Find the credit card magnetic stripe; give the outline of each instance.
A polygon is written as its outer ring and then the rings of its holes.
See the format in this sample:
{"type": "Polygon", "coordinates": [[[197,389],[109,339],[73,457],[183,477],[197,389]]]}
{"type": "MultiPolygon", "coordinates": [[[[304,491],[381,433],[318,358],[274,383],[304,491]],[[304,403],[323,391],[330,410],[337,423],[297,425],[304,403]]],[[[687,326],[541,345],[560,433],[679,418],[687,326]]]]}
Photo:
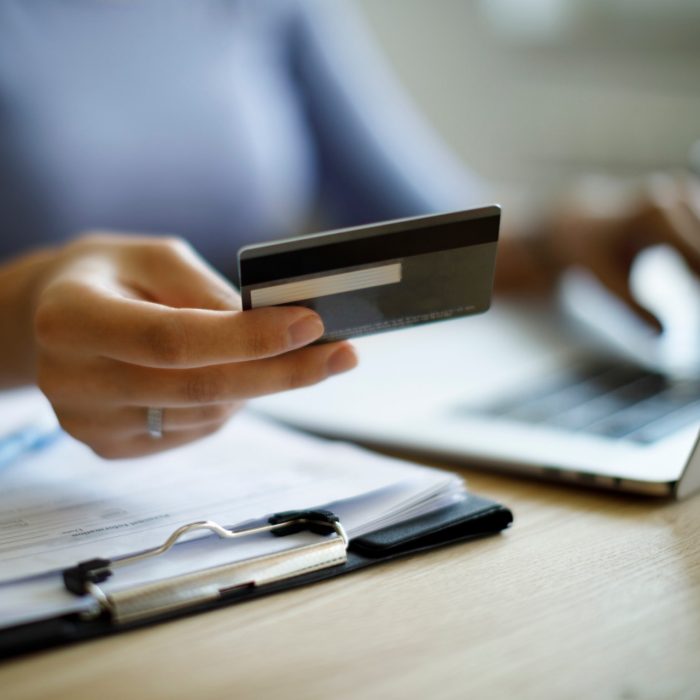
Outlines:
{"type": "Polygon", "coordinates": [[[240,259],[240,282],[244,285],[257,285],[282,279],[322,273],[337,269],[366,265],[444,250],[460,248],[498,241],[498,215],[489,215],[467,221],[457,221],[424,225],[417,228],[402,229],[385,232],[378,230],[377,234],[358,239],[305,247],[281,252],[262,251],[257,257],[253,248],[240,259]]]}

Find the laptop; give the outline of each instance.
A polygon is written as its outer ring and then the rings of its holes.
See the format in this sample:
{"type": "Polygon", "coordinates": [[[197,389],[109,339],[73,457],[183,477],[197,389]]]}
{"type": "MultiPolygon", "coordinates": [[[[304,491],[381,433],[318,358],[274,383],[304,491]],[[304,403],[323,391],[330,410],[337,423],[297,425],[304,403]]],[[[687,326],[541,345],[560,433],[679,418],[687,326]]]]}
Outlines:
{"type": "Polygon", "coordinates": [[[477,467],[584,485],[680,499],[700,489],[700,329],[700,292],[689,295],[688,276],[669,269],[663,253],[636,280],[654,303],[664,301],[667,310],[653,309],[669,319],[663,343],[634,325],[630,316],[580,272],[567,279],[558,303],[547,304],[495,302],[490,311],[481,316],[442,322],[355,340],[361,360],[358,369],[317,386],[256,400],[253,407],[279,420],[316,433],[477,467]],[[673,281],[684,280],[685,287],[672,291],[673,281]]]}

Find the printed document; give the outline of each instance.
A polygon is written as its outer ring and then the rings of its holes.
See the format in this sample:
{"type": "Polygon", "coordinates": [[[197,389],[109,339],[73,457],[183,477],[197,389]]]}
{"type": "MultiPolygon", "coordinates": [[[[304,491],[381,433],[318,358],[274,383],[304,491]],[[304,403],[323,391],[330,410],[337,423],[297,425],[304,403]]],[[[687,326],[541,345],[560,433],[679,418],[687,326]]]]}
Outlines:
{"type": "MultiPolygon", "coordinates": [[[[44,451],[21,459],[0,471],[0,598],[10,603],[7,593],[24,588],[26,596],[55,586],[56,571],[94,557],[115,558],[160,545],[179,525],[200,520],[213,520],[229,528],[280,511],[332,505],[352,537],[427,512],[464,496],[462,480],[453,474],[383,457],[342,443],[326,441],[306,436],[244,413],[216,435],[178,450],[135,460],[105,461],[98,458],[86,447],[66,435],[44,451]]],[[[219,539],[205,535],[204,540],[178,545],[166,558],[136,567],[130,579],[144,580],[229,561],[261,554],[261,548],[294,546],[283,538],[258,539],[243,545],[244,539],[222,547],[219,539]]],[[[2,607],[0,603],[0,624],[7,624],[2,607]]],[[[36,595],[49,604],[51,597],[36,595]]]]}

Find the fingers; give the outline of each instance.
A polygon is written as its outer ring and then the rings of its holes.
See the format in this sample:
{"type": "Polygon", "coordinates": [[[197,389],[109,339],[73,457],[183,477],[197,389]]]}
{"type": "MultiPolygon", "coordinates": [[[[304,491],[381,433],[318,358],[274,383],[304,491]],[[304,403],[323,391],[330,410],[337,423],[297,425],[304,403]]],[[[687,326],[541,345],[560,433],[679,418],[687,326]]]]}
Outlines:
{"type": "Polygon", "coordinates": [[[647,247],[663,244],[669,245],[678,251],[692,270],[700,276],[700,192],[697,182],[687,179],[683,180],[664,174],[657,174],[647,179],[644,189],[634,204],[628,200],[621,208],[600,216],[599,206],[564,218],[565,227],[561,229],[559,250],[563,250],[563,258],[571,262],[585,265],[593,271],[603,284],[651,328],[657,332],[662,329],[658,319],[637,301],[630,289],[630,273],[637,255],[647,247]]]}
{"type": "Polygon", "coordinates": [[[311,385],[333,375],[352,369],[358,363],[353,347],[346,343],[331,343],[298,350],[278,357],[252,362],[236,363],[184,370],[154,369],[104,360],[87,363],[60,357],[43,357],[37,383],[54,405],[80,406],[82,410],[98,403],[103,406],[138,406],[189,407],[243,400],[276,392],[311,385]]]}
{"type": "Polygon", "coordinates": [[[163,437],[155,439],[147,432],[147,407],[101,407],[89,412],[75,407],[54,406],[62,428],[77,439],[85,443],[100,456],[107,459],[127,458],[152,454],[177,447],[217,432],[242,406],[242,401],[226,404],[206,405],[190,408],[171,408],[163,411],[163,437]]]}
{"type": "Polygon", "coordinates": [[[700,196],[699,187],[696,182],[687,179],[681,182],[669,175],[657,174],[648,179],[647,195],[631,223],[631,231],[644,239],[647,244],[666,243],[677,249],[694,272],[700,275],[700,196]]]}
{"type": "Polygon", "coordinates": [[[619,298],[628,308],[654,331],[659,334],[662,330],[662,325],[656,316],[638,302],[632,293],[629,284],[628,270],[623,271],[614,259],[601,257],[596,264],[594,271],[598,278],[608,290],[619,298]]]}
{"type": "Polygon", "coordinates": [[[313,385],[332,375],[351,370],[358,362],[353,348],[345,343],[334,343],[307,348],[283,355],[254,362],[248,362],[194,369],[183,372],[168,370],[144,373],[140,368],[125,367],[125,373],[130,377],[128,382],[134,393],[128,400],[139,405],[147,400],[161,406],[189,406],[253,398],[278,392],[313,385]]]}
{"type": "Polygon", "coordinates": [[[358,361],[353,348],[346,343],[336,343],[302,350],[285,357],[259,361],[254,369],[265,381],[255,381],[250,371],[240,371],[240,365],[227,366],[228,373],[221,374],[221,367],[176,372],[169,370],[149,370],[153,376],[150,385],[137,367],[121,365],[122,373],[113,373],[109,383],[103,379],[110,373],[96,367],[76,385],[74,373],[67,372],[62,382],[55,383],[56,373],[49,371],[54,383],[39,382],[51,400],[62,427],[70,434],[88,445],[100,456],[111,459],[150,454],[181,445],[209,434],[220,428],[244,403],[237,396],[255,396],[286,388],[306,386],[354,367],[358,361]],[[148,435],[147,410],[148,405],[163,407],[163,438],[155,439],[148,435]],[[123,403],[132,399],[142,403],[136,406],[123,403]]]}
{"type": "Polygon", "coordinates": [[[62,280],[43,296],[35,315],[36,337],[42,346],[89,355],[95,355],[144,366],[166,368],[186,368],[250,360],[274,356],[313,342],[323,334],[323,325],[318,315],[304,307],[271,307],[242,312],[170,307],[117,295],[109,289],[75,280],[62,280]]]}
{"type": "MultiPolygon", "coordinates": [[[[119,440],[148,435],[147,418],[147,407],[119,406],[105,406],[89,411],[79,407],[57,405],[56,409],[60,415],[61,427],[75,437],[84,440],[103,442],[111,440],[119,440]]],[[[211,404],[181,408],[169,408],[163,411],[163,434],[170,434],[224,425],[243,405],[242,401],[211,404]]]]}
{"type": "MultiPolygon", "coordinates": [[[[192,407],[165,409],[163,415],[163,434],[194,430],[203,428],[223,425],[245,404],[242,400],[227,403],[208,404],[192,407]]],[[[125,419],[128,424],[135,426],[135,433],[143,436],[146,427],[145,410],[141,408],[126,408],[125,413],[125,419]]]]}
{"type": "Polygon", "coordinates": [[[204,427],[166,434],[161,439],[154,439],[147,435],[142,435],[131,437],[127,437],[118,441],[112,440],[103,442],[85,441],[97,455],[105,459],[121,459],[145,456],[158,453],[178,447],[213,434],[220,429],[221,425],[211,425],[204,427]]]}

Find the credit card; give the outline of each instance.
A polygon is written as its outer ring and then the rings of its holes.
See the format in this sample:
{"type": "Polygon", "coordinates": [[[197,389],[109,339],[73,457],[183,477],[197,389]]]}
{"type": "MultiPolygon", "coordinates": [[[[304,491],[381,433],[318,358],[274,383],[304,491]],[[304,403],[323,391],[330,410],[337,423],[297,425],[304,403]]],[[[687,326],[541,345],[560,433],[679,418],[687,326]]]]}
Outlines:
{"type": "Polygon", "coordinates": [[[246,246],[238,252],[239,278],[244,309],[283,305],[305,306],[316,311],[324,322],[325,332],[319,342],[334,341],[446,319],[481,313],[488,309],[491,301],[501,207],[492,205],[482,208],[392,221],[246,246]]]}

